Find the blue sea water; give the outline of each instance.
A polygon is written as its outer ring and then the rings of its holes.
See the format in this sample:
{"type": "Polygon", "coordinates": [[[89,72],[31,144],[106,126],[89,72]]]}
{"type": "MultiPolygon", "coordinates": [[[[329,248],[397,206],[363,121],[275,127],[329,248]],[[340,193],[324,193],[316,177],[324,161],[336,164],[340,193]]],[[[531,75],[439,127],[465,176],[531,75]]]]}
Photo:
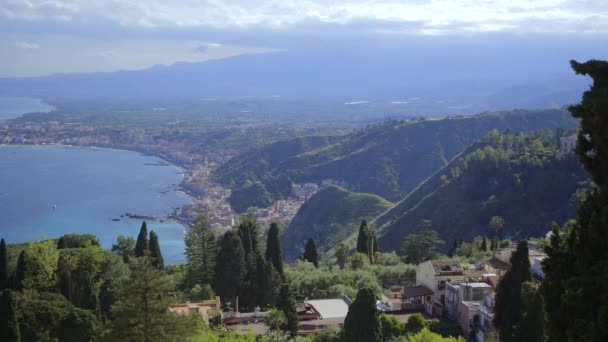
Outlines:
{"type": "MultiPolygon", "coordinates": [[[[116,150],[51,146],[0,146],[0,236],[13,243],[40,239],[44,237],[55,238],[67,233],[88,233],[97,235],[104,247],[110,248],[119,234],[137,237],[142,220],[122,218],[117,222],[111,220],[125,213],[160,216],[168,214],[174,209],[191,202],[187,196],[171,190],[172,186],[180,183],[182,176],[179,169],[172,166],[145,165],[160,162],[159,158],[133,152],[116,150]]],[[[148,230],[154,230],[158,235],[165,262],[178,263],[184,260],[184,226],[174,221],[156,222],[148,222],[148,230]]]]}
{"type": "Polygon", "coordinates": [[[42,112],[48,112],[52,110],[51,106],[40,99],[31,98],[15,97],[0,97],[0,120],[15,118],[27,113],[42,112]]]}

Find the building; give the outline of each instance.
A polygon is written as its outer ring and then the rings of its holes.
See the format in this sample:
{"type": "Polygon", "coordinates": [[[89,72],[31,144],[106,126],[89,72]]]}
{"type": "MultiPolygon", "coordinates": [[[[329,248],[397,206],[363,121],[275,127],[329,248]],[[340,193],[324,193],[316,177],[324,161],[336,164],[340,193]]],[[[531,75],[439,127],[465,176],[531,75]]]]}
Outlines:
{"type": "Polygon", "coordinates": [[[445,304],[444,302],[445,312],[450,319],[457,320],[459,316],[459,312],[460,302],[465,301],[471,302],[474,301],[483,301],[487,296],[492,295],[493,289],[491,285],[481,282],[465,282],[460,281],[456,282],[449,282],[446,284],[445,295],[445,304]]]}
{"type": "Polygon", "coordinates": [[[405,311],[409,312],[414,311],[425,311],[425,303],[433,303],[433,291],[432,291],[424,286],[400,287],[392,289],[390,297],[384,296],[381,299],[378,304],[378,308],[382,311],[386,312],[405,311]]]}
{"type": "Polygon", "coordinates": [[[169,311],[175,313],[179,315],[189,315],[193,313],[197,313],[201,315],[208,323],[210,319],[222,316],[221,312],[221,308],[220,297],[216,295],[216,298],[212,300],[208,300],[200,302],[189,302],[176,304],[169,306],[169,311]]]}
{"type": "Polygon", "coordinates": [[[431,315],[443,315],[443,305],[445,301],[445,291],[446,283],[454,281],[464,281],[466,278],[462,264],[457,260],[431,260],[419,264],[416,271],[416,285],[425,287],[433,292],[433,300],[425,304],[425,311],[431,315]]]}
{"type": "Polygon", "coordinates": [[[556,152],[556,159],[560,159],[570,154],[576,149],[577,139],[577,135],[573,135],[565,137],[561,137],[560,140],[560,150],[556,152]]]}
{"type": "Polygon", "coordinates": [[[353,302],[348,296],[342,296],[341,298],[329,299],[319,299],[311,300],[305,299],[303,303],[297,307],[299,320],[308,320],[339,319],[343,319],[347,316],[349,305],[353,302]]]}
{"type": "Polygon", "coordinates": [[[491,342],[498,341],[496,332],[493,326],[493,307],[489,307],[486,301],[462,301],[459,305],[459,311],[458,322],[464,333],[464,335],[469,341],[484,342],[491,342]]]}

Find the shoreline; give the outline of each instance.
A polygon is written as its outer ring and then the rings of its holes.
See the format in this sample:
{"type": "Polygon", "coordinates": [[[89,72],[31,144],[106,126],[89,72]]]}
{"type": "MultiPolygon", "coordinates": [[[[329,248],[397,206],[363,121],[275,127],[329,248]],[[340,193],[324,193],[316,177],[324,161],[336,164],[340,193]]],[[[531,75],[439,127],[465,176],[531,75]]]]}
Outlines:
{"type": "MultiPolygon", "coordinates": [[[[44,148],[89,149],[121,152],[138,153],[144,156],[159,158],[168,165],[160,165],[163,166],[176,168],[181,177],[179,184],[169,186],[169,190],[187,198],[190,203],[180,207],[179,211],[183,212],[184,208],[195,204],[199,199],[196,195],[190,192],[184,184],[185,174],[190,170],[185,166],[177,164],[163,156],[147,151],[142,151],[138,150],[112,147],[96,146],[61,144],[10,144],[0,143],[0,148],[16,147],[19,148],[29,148],[33,147],[44,148]]],[[[122,213],[118,218],[129,214],[135,217],[145,217],[152,221],[174,221],[188,228],[192,222],[182,218],[176,213],[178,209],[171,207],[171,212],[162,216],[127,213],[122,213]]],[[[147,166],[157,166],[155,165],[144,165],[147,166]]]]}

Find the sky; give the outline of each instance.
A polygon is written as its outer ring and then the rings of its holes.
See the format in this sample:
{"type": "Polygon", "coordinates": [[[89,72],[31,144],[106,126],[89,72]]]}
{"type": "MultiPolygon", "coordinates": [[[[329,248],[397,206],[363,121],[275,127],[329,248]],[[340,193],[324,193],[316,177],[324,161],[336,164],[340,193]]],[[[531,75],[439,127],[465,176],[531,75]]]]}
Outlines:
{"type": "Polygon", "coordinates": [[[608,37],[608,0],[442,0],[382,1],[287,0],[267,1],[239,0],[105,0],[0,0],[0,77],[38,76],[59,73],[135,70],[159,64],[169,65],[181,61],[201,61],[251,53],[270,53],[275,51],[304,49],[323,52],[344,46],[365,48],[371,44],[396,45],[403,42],[446,37],[473,40],[507,36],[511,39],[549,36],[554,40],[571,41],[577,39],[596,39],[605,42],[608,37]]]}

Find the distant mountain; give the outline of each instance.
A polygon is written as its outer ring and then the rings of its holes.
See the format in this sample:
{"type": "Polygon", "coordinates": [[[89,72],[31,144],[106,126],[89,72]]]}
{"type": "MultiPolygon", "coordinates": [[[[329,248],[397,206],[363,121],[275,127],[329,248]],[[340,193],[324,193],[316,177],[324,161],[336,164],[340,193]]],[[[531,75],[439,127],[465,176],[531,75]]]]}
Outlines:
{"type": "Polygon", "coordinates": [[[447,242],[447,249],[455,239],[470,239],[478,235],[493,236],[493,232],[489,227],[490,217],[501,216],[506,222],[500,234],[504,237],[520,238],[544,236],[549,230],[552,220],[561,223],[574,217],[577,200],[577,191],[589,177],[572,154],[560,160],[553,157],[557,147],[555,134],[550,131],[527,133],[501,133],[493,131],[480,142],[472,146],[420,184],[395,206],[377,218],[380,247],[385,250],[398,250],[404,237],[415,232],[420,220],[431,220],[433,226],[447,242]]]}
{"type": "Polygon", "coordinates": [[[400,199],[430,175],[439,169],[492,129],[522,131],[575,127],[576,121],[564,110],[516,111],[480,114],[472,117],[455,117],[443,119],[416,121],[392,121],[362,129],[341,137],[300,139],[272,144],[255,151],[249,151],[222,165],[215,173],[215,179],[226,185],[233,187],[236,193],[244,192],[249,196],[239,196],[238,208],[242,211],[258,202],[255,193],[277,198],[288,194],[287,180],[298,183],[317,182],[329,178],[347,182],[349,191],[375,194],[392,201],[400,199]],[[257,191],[245,188],[256,182],[263,183],[255,186],[257,191]]]}
{"type": "Polygon", "coordinates": [[[307,239],[311,237],[315,239],[318,248],[323,252],[331,248],[336,244],[344,240],[358,230],[361,219],[372,219],[392,206],[393,204],[375,195],[360,193],[354,193],[338,187],[332,186],[318,192],[305,202],[282,235],[282,242],[283,256],[286,261],[292,261],[299,257],[307,239]]]}
{"type": "Polygon", "coordinates": [[[201,62],[180,62],[167,66],[160,65],[141,70],[53,75],[44,77],[0,78],[0,96],[18,96],[39,97],[47,100],[64,99],[92,100],[127,99],[179,99],[268,100],[267,108],[274,109],[277,101],[326,102],[331,105],[325,113],[329,117],[334,111],[353,110],[360,109],[385,116],[468,114],[485,110],[498,110],[514,108],[539,108],[558,107],[568,104],[582,92],[588,82],[585,78],[577,77],[570,71],[568,60],[573,57],[571,50],[560,47],[560,54],[551,53],[551,58],[530,58],[534,49],[548,55],[546,51],[533,45],[524,50],[506,47],[504,40],[499,46],[471,44],[470,40],[457,43],[453,41],[433,42],[420,41],[402,46],[389,46],[379,43],[361,50],[355,47],[317,50],[294,49],[262,54],[241,55],[224,59],[201,62]],[[518,89],[526,88],[523,99],[518,89]],[[536,80],[535,85],[530,85],[530,80],[536,80]]]}

